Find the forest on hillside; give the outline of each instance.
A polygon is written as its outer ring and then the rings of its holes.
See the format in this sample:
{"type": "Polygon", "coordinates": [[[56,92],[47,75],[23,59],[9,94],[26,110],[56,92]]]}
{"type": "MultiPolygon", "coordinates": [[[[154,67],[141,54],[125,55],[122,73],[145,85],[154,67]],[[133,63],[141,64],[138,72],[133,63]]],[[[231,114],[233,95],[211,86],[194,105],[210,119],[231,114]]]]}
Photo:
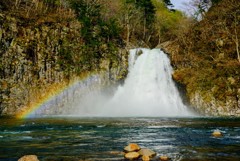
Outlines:
{"type": "MultiPolygon", "coordinates": [[[[176,38],[176,34],[181,30],[180,26],[186,17],[179,11],[172,11],[168,9],[168,5],[171,5],[170,1],[146,0],[141,0],[137,1],[133,0],[103,0],[99,1],[95,0],[17,0],[13,1],[0,1],[0,9],[2,14],[1,23],[3,23],[2,30],[10,30],[12,26],[8,26],[8,19],[4,19],[4,14],[14,18],[16,22],[15,27],[24,28],[38,29],[44,26],[50,27],[59,24],[63,26],[76,19],[79,21],[79,30],[77,34],[78,38],[74,38],[70,33],[69,37],[80,44],[78,49],[83,53],[78,55],[76,51],[76,45],[72,45],[71,42],[61,40],[59,43],[61,47],[60,51],[58,64],[65,70],[71,70],[71,68],[76,68],[79,72],[99,68],[99,61],[101,58],[114,59],[118,59],[118,55],[114,54],[117,48],[123,48],[132,44],[132,46],[146,46],[153,47],[164,41],[176,38]]],[[[25,38],[22,35],[22,29],[16,29],[15,33],[11,37],[7,38],[7,34],[3,36],[6,38],[11,40],[13,36],[25,38]]],[[[8,49],[2,41],[1,47],[2,45],[1,55],[4,55],[8,49]]],[[[36,52],[31,53],[25,58],[34,60],[37,54],[36,52]]],[[[29,50],[34,50],[37,44],[33,40],[29,45],[29,50]]],[[[2,64],[0,70],[2,76],[6,75],[2,64]]]]}
{"type": "MultiPolygon", "coordinates": [[[[0,113],[13,113],[17,110],[12,107],[21,108],[32,103],[37,93],[42,93],[51,86],[60,82],[67,82],[76,76],[86,73],[101,71],[111,71],[119,67],[117,74],[118,79],[124,79],[127,73],[127,49],[141,47],[153,48],[160,47],[169,53],[175,72],[172,77],[178,82],[183,85],[186,90],[188,101],[202,113],[209,114],[225,115],[227,113],[240,114],[240,58],[239,54],[240,16],[240,5],[238,0],[192,0],[188,7],[194,10],[190,15],[175,9],[170,0],[13,0],[9,1],[0,1],[0,82],[1,86],[0,97],[0,113]]],[[[109,73],[109,79],[114,79],[109,73]]]]}
{"type": "Polygon", "coordinates": [[[240,16],[240,3],[235,0],[223,0],[221,1],[213,1],[211,7],[209,7],[208,11],[203,13],[201,20],[193,24],[182,37],[179,37],[172,45],[178,48],[178,51],[172,53],[172,58],[173,64],[175,64],[177,69],[173,75],[175,79],[185,85],[189,99],[192,105],[198,108],[203,113],[212,115],[214,112],[216,116],[220,114],[227,115],[235,115],[240,113],[240,58],[239,54],[240,16]]]}

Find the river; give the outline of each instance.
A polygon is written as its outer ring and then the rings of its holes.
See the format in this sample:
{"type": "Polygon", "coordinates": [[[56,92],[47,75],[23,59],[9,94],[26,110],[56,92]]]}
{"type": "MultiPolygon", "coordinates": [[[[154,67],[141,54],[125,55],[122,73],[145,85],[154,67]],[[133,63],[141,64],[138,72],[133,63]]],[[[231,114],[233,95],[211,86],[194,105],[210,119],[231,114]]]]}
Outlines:
{"type": "Polygon", "coordinates": [[[206,117],[192,118],[160,118],[154,117],[142,118],[138,117],[116,118],[66,118],[54,117],[52,118],[45,118],[18,120],[9,118],[0,118],[1,123],[0,128],[0,161],[17,161],[21,156],[29,154],[36,154],[41,161],[58,161],[66,160],[70,161],[85,160],[124,160],[123,154],[120,153],[128,143],[137,143],[143,148],[149,148],[157,152],[157,156],[166,155],[175,160],[187,161],[192,160],[204,161],[219,160],[228,160],[235,161],[240,160],[240,118],[210,118],[206,117]],[[216,128],[223,133],[223,137],[216,138],[211,135],[216,128]]]}

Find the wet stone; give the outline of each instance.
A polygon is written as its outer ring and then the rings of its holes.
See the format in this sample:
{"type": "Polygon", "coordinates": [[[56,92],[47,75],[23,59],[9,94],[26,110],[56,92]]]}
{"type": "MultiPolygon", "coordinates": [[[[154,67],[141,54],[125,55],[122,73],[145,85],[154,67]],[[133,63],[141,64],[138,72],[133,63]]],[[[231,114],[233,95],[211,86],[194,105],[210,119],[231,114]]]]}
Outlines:
{"type": "Polygon", "coordinates": [[[142,156],[147,156],[151,158],[152,157],[156,156],[156,153],[150,149],[144,148],[139,151],[137,152],[142,156]]]}
{"type": "Polygon", "coordinates": [[[139,154],[138,152],[128,152],[130,153],[126,153],[125,156],[126,159],[131,160],[138,159],[140,155],[139,154]]]}
{"type": "Polygon", "coordinates": [[[129,145],[124,148],[124,151],[129,152],[138,151],[142,148],[138,147],[140,146],[134,143],[130,143],[129,145]]]}
{"type": "Polygon", "coordinates": [[[150,161],[150,157],[145,155],[143,155],[142,158],[143,161],[150,161]]]}
{"type": "Polygon", "coordinates": [[[223,135],[221,131],[219,130],[214,130],[214,133],[213,131],[212,136],[217,137],[222,137],[223,135]]]}
{"type": "Polygon", "coordinates": [[[167,156],[160,156],[160,160],[163,161],[167,161],[171,159],[167,156]]]}
{"type": "Polygon", "coordinates": [[[26,155],[22,157],[17,161],[39,161],[36,155],[26,155]]]}

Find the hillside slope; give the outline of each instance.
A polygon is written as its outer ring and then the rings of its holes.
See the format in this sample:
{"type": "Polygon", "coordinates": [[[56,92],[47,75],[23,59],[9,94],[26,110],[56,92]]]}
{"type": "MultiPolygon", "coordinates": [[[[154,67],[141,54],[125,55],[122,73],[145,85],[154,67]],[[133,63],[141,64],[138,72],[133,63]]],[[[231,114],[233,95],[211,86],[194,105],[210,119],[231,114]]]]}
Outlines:
{"type": "Polygon", "coordinates": [[[177,41],[161,45],[170,53],[173,65],[175,66],[176,70],[173,76],[176,81],[186,86],[187,94],[190,104],[200,112],[207,115],[240,115],[240,61],[239,56],[240,14],[240,3],[236,0],[223,0],[211,7],[209,11],[201,21],[197,23],[185,33],[186,34],[177,40],[177,41]]]}

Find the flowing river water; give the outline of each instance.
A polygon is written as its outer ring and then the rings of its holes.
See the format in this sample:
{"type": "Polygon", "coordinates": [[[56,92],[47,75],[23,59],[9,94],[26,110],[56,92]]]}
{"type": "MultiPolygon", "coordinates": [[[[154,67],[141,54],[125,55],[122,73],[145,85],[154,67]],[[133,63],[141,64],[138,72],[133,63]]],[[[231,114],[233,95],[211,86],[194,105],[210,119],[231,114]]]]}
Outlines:
{"type": "Polygon", "coordinates": [[[17,161],[21,156],[29,154],[36,154],[41,161],[71,161],[88,160],[95,161],[106,160],[124,160],[124,156],[120,153],[128,143],[137,143],[142,147],[149,148],[157,152],[157,156],[166,155],[172,158],[172,160],[193,161],[216,161],[223,160],[240,161],[240,118],[68,118],[57,118],[42,118],[36,119],[18,120],[6,118],[1,118],[0,131],[0,161],[17,161]],[[217,128],[223,133],[223,137],[216,138],[211,135],[217,128]]]}

